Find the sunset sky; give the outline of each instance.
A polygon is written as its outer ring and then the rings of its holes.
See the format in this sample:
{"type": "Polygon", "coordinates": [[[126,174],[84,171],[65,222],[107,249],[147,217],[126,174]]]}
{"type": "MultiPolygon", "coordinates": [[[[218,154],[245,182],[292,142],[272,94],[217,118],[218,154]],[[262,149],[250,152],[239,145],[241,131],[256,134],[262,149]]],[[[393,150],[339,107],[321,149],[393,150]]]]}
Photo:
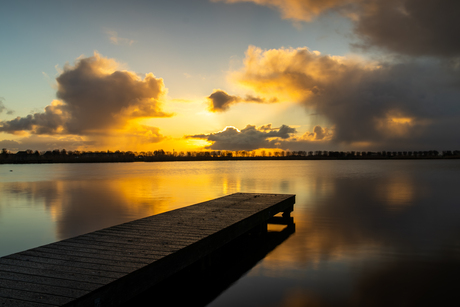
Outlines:
{"type": "Polygon", "coordinates": [[[165,151],[278,149],[283,150],[460,150],[460,23],[457,16],[460,11],[460,0],[275,0],[61,1],[5,1],[0,11],[0,147],[13,151],[29,149],[106,150],[165,151]]]}

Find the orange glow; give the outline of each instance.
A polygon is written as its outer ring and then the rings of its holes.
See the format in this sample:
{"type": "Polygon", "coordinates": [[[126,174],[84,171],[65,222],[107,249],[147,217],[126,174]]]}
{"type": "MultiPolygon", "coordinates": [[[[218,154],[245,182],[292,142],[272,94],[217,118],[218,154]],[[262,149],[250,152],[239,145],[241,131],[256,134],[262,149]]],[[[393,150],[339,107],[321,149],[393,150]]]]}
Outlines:
{"type": "MultiPolygon", "coordinates": [[[[346,4],[359,2],[361,0],[339,0],[317,1],[288,0],[211,0],[214,1],[224,1],[228,3],[245,2],[252,2],[261,5],[277,8],[281,13],[283,19],[292,19],[296,21],[305,21],[310,22],[322,13],[329,10],[346,4]]],[[[344,10],[344,14],[349,11],[344,10]]]]}
{"type": "Polygon", "coordinates": [[[207,140],[195,139],[188,139],[187,138],[186,143],[192,151],[193,150],[197,150],[202,149],[207,146],[212,145],[212,142],[206,141],[207,140]]]}
{"type": "Polygon", "coordinates": [[[414,126],[418,124],[422,124],[422,122],[416,120],[415,118],[403,115],[400,111],[395,110],[389,112],[385,118],[377,119],[376,124],[377,129],[381,130],[385,134],[387,134],[392,137],[404,137],[410,134],[414,126]]]}
{"type": "Polygon", "coordinates": [[[412,118],[406,117],[394,117],[389,120],[391,121],[398,124],[411,124],[413,120],[412,118]]]}
{"type": "Polygon", "coordinates": [[[402,174],[395,174],[389,178],[387,183],[380,186],[379,193],[381,198],[387,200],[389,210],[395,212],[399,212],[408,206],[412,204],[415,196],[415,188],[412,181],[408,177],[401,173],[402,174]]]}

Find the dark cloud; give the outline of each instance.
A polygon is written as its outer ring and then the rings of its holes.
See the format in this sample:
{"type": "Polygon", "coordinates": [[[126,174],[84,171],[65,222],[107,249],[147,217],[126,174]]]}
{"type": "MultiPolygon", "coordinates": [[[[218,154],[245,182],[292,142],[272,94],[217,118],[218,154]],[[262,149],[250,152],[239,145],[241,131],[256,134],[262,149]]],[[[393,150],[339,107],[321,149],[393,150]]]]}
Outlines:
{"type": "Polygon", "coordinates": [[[334,11],[350,18],[354,24],[354,31],[362,41],[354,45],[366,48],[376,47],[411,56],[460,56],[460,42],[457,37],[460,30],[460,24],[458,20],[458,13],[460,9],[460,2],[456,0],[334,0],[326,1],[304,0],[221,0],[229,3],[240,2],[250,2],[271,7],[279,10],[284,18],[309,22],[317,16],[334,11]]]}
{"type": "Polygon", "coordinates": [[[233,96],[229,94],[222,90],[214,90],[212,94],[207,97],[208,101],[208,109],[212,112],[222,112],[228,110],[231,105],[241,102],[265,103],[271,103],[278,102],[278,98],[265,99],[265,98],[248,95],[244,98],[237,96],[233,96]]]}
{"type": "Polygon", "coordinates": [[[225,111],[229,108],[231,104],[237,103],[240,99],[240,98],[236,96],[232,96],[221,90],[214,90],[212,94],[211,95],[207,97],[209,102],[209,110],[213,112],[220,112],[225,111]]]}
{"type": "Polygon", "coordinates": [[[0,132],[17,133],[25,131],[31,131],[36,134],[53,134],[58,133],[62,130],[68,116],[68,114],[62,111],[63,104],[58,101],[53,101],[53,103],[45,108],[45,112],[31,114],[25,117],[18,117],[12,120],[1,122],[0,132]]]}
{"type": "Polygon", "coordinates": [[[195,135],[186,136],[186,138],[190,138],[203,139],[214,143],[206,147],[207,149],[220,150],[252,150],[262,148],[276,148],[279,141],[290,138],[292,134],[296,133],[296,129],[283,124],[280,128],[271,128],[271,125],[266,125],[259,128],[248,124],[245,128],[240,131],[234,127],[227,127],[222,131],[216,133],[195,135]]]}
{"type": "MultiPolygon", "coordinates": [[[[264,51],[251,46],[247,52],[244,69],[234,75],[245,86],[251,86],[259,94],[274,93],[279,96],[288,95],[300,102],[309,110],[314,110],[329,120],[330,128],[334,128],[333,141],[346,144],[367,143],[382,146],[418,146],[417,148],[442,145],[453,148],[460,145],[460,140],[456,132],[460,127],[460,76],[456,70],[447,65],[418,61],[395,64],[383,63],[372,63],[339,57],[324,56],[305,48],[272,50],[264,51]]],[[[314,131],[319,139],[323,134],[319,131],[314,131]]]]}
{"type": "Polygon", "coordinates": [[[0,131],[12,133],[23,131],[28,131],[35,134],[54,134],[58,133],[67,134],[89,135],[117,128],[123,128],[130,119],[149,117],[167,117],[173,115],[161,111],[161,101],[166,94],[166,90],[162,79],[156,77],[150,73],[142,79],[132,72],[119,70],[119,64],[112,59],[104,58],[95,52],[94,56],[77,60],[75,66],[66,65],[61,75],[56,79],[58,86],[57,97],[62,100],[55,101],[45,108],[45,112],[32,114],[25,117],[19,117],[13,120],[0,122],[0,131]]]}
{"type": "Polygon", "coordinates": [[[380,47],[391,51],[414,56],[426,55],[431,56],[460,56],[460,41],[457,36],[460,31],[460,23],[457,18],[460,11],[460,2],[455,0],[381,0],[379,1],[366,1],[359,18],[355,25],[355,31],[364,42],[357,46],[368,47],[380,47]]]}
{"type": "Polygon", "coordinates": [[[274,128],[273,129],[272,124],[266,124],[268,125],[263,125],[257,129],[264,132],[276,130],[279,128],[274,128]]]}
{"type": "Polygon", "coordinates": [[[315,126],[313,130],[314,130],[314,138],[318,140],[322,140],[326,137],[327,133],[327,130],[322,128],[321,126],[315,126]]]}

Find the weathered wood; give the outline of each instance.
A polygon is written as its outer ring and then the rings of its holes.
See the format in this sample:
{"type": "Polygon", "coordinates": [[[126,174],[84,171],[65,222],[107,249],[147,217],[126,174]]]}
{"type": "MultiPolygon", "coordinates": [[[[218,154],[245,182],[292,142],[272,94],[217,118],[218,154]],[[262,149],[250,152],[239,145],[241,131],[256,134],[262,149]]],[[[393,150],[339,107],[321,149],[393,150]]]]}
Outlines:
{"type": "Polygon", "coordinates": [[[104,229],[0,258],[0,306],[112,306],[125,302],[177,272],[199,261],[205,261],[207,256],[247,232],[265,232],[267,222],[286,223],[293,222],[290,216],[295,200],[295,195],[272,194],[236,193],[231,195],[104,229]],[[278,213],[282,213],[283,217],[273,217],[278,213]]]}

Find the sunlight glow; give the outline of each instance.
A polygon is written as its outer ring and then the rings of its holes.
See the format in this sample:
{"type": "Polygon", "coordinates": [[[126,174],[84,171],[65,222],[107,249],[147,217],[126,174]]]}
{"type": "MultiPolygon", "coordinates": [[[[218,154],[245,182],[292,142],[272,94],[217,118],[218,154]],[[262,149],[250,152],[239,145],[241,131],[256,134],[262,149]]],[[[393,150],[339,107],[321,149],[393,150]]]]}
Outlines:
{"type": "Polygon", "coordinates": [[[212,144],[213,143],[205,140],[199,139],[187,139],[186,144],[192,148],[192,150],[195,149],[195,150],[203,148],[212,144]]]}
{"type": "Polygon", "coordinates": [[[412,118],[406,117],[394,117],[389,120],[391,121],[398,124],[411,124],[413,120],[412,118]]]}
{"type": "Polygon", "coordinates": [[[229,127],[230,128],[237,130],[239,132],[241,132],[239,129],[233,126],[227,126],[221,131],[220,132],[226,131],[229,127]]]}

